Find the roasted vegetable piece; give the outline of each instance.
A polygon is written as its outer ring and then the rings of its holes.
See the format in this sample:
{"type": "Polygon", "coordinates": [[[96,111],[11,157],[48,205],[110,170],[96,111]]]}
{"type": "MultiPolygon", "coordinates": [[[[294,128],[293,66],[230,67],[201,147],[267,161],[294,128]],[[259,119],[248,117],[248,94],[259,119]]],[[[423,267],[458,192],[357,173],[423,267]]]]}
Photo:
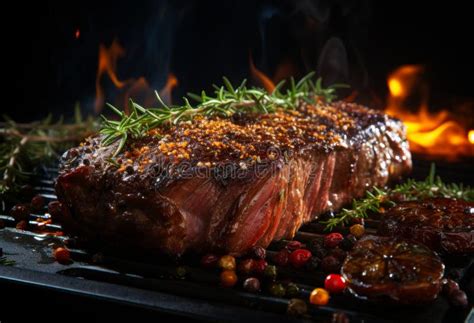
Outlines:
{"type": "Polygon", "coordinates": [[[394,238],[367,236],[358,242],[348,256],[341,269],[342,276],[347,282],[350,291],[357,296],[371,299],[384,296],[403,304],[425,303],[434,300],[440,291],[442,286],[441,282],[444,272],[444,265],[436,254],[425,246],[411,241],[394,238]]]}

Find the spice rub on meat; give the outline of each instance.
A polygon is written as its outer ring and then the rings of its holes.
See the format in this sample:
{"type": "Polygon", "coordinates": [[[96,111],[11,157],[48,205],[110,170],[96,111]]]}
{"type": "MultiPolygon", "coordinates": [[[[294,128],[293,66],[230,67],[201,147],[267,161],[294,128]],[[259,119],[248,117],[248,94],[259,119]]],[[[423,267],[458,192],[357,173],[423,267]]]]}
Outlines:
{"type": "Polygon", "coordinates": [[[90,138],[79,147],[69,150],[64,156],[56,188],[58,197],[66,208],[65,227],[79,236],[113,245],[125,245],[155,249],[172,254],[181,254],[188,250],[200,251],[219,250],[238,255],[255,246],[265,247],[273,240],[293,237],[302,224],[315,219],[324,212],[338,209],[374,186],[382,186],[408,172],[412,165],[403,123],[384,114],[359,105],[340,102],[331,104],[321,103],[314,105],[304,104],[293,110],[283,109],[267,114],[237,113],[228,118],[196,116],[193,120],[151,130],[143,137],[129,139],[119,156],[111,158],[119,143],[103,146],[101,136],[90,138]]]}

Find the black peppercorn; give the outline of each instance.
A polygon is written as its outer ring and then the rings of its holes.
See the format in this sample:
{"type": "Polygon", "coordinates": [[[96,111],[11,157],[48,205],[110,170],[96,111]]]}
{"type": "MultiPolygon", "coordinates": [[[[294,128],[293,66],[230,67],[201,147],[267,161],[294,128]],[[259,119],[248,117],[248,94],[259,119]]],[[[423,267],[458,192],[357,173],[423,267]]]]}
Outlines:
{"type": "Polygon", "coordinates": [[[351,251],[357,241],[356,237],[351,234],[349,234],[343,239],[339,245],[340,248],[346,251],[351,251]]]}
{"type": "Polygon", "coordinates": [[[318,258],[322,258],[326,256],[328,252],[328,251],[323,245],[324,243],[322,239],[314,239],[309,243],[307,247],[311,251],[312,255],[318,257],[318,258]]]}
{"type": "Polygon", "coordinates": [[[321,262],[321,268],[324,272],[329,273],[335,273],[339,272],[341,265],[341,263],[336,257],[332,256],[327,256],[323,258],[321,262]]]}
{"type": "Polygon", "coordinates": [[[467,307],[468,303],[468,301],[467,296],[465,292],[459,289],[454,291],[449,295],[449,299],[450,303],[454,306],[461,307],[467,307]]]}
{"type": "Polygon", "coordinates": [[[250,255],[252,258],[261,259],[265,259],[266,257],[266,251],[264,248],[259,246],[256,246],[252,248],[250,255]]]}
{"type": "Polygon", "coordinates": [[[321,263],[321,259],[317,257],[314,256],[305,264],[305,268],[310,271],[315,271],[319,268],[321,263]]]}
{"type": "Polygon", "coordinates": [[[252,292],[252,293],[259,292],[261,288],[260,282],[257,278],[253,277],[250,277],[245,280],[243,284],[243,288],[247,291],[252,292]]]}

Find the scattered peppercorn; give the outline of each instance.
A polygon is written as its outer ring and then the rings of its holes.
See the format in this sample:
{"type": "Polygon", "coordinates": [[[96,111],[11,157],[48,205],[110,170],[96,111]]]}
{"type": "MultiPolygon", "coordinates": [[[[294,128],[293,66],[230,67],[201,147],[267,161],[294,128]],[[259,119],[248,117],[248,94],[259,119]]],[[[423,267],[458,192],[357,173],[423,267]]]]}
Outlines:
{"type": "Polygon", "coordinates": [[[263,247],[257,246],[256,246],[252,248],[251,253],[251,257],[258,259],[265,259],[266,257],[266,251],[263,247]]]}
{"type": "Polygon", "coordinates": [[[272,283],[269,288],[269,292],[274,296],[280,297],[284,297],[286,293],[286,290],[284,286],[280,283],[272,283]]]}
{"type": "Polygon", "coordinates": [[[235,270],[236,268],[236,261],[234,257],[230,255],[224,255],[226,256],[222,256],[219,261],[219,267],[225,270],[235,270]]]}
{"type": "Polygon", "coordinates": [[[309,300],[311,304],[317,305],[321,305],[323,306],[328,304],[329,300],[330,297],[328,292],[325,289],[321,288],[316,288],[311,292],[309,300]]]}
{"type": "Polygon", "coordinates": [[[296,298],[292,298],[291,300],[290,298],[287,308],[287,313],[288,315],[297,316],[301,316],[307,313],[308,309],[306,302],[301,299],[296,298]]]}
{"type": "Polygon", "coordinates": [[[305,264],[305,268],[310,271],[315,271],[320,267],[321,259],[317,257],[313,256],[312,256],[310,260],[305,264]]]}
{"type": "Polygon", "coordinates": [[[348,251],[352,250],[354,246],[357,241],[357,239],[354,235],[350,234],[349,234],[340,242],[339,246],[340,248],[346,251],[348,251]]]}
{"type": "Polygon", "coordinates": [[[365,229],[363,225],[361,224],[355,224],[350,227],[350,233],[355,236],[355,237],[359,239],[360,238],[365,234],[365,229]]]}
{"type": "Polygon", "coordinates": [[[453,280],[451,279],[447,279],[444,281],[443,288],[443,292],[448,296],[453,292],[460,289],[459,284],[453,280]]]}
{"type": "Polygon", "coordinates": [[[344,238],[342,235],[342,234],[334,232],[335,233],[331,233],[325,236],[324,243],[325,247],[330,248],[334,248],[338,246],[339,244],[344,238]]]}
{"type": "Polygon", "coordinates": [[[236,273],[232,270],[225,270],[220,274],[221,285],[225,287],[234,287],[238,280],[236,273]]]}
{"type": "Polygon", "coordinates": [[[292,251],[303,248],[303,244],[301,242],[294,240],[293,241],[289,241],[286,246],[287,249],[291,251],[292,251]]]}
{"type": "Polygon", "coordinates": [[[35,192],[35,191],[32,185],[26,184],[27,185],[23,185],[20,189],[20,193],[25,199],[29,199],[32,198],[35,192]]]}
{"type": "Polygon", "coordinates": [[[348,323],[350,322],[348,317],[345,313],[341,312],[337,312],[332,314],[331,323],[348,323]]]}
{"type": "Polygon", "coordinates": [[[341,263],[336,257],[332,256],[327,256],[323,258],[321,262],[321,268],[324,272],[329,273],[334,273],[339,272],[340,269],[342,264],[341,263]]]}
{"type": "Polygon", "coordinates": [[[257,274],[263,274],[265,269],[266,268],[268,264],[265,260],[261,259],[257,259],[259,260],[254,260],[253,265],[253,272],[257,274]]]}
{"type": "Polygon", "coordinates": [[[329,291],[330,293],[334,293],[335,294],[343,292],[346,287],[346,282],[344,278],[341,275],[337,274],[329,274],[326,278],[324,284],[325,289],[329,291]]]}
{"type": "Polygon", "coordinates": [[[62,204],[58,201],[52,201],[48,203],[48,212],[51,216],[52,218],[57,219],[61,217],[62,213],[62,204]]]}
{"type": "Polygon", "coordinates": [[[29,217],[31,212],[31,208],[28,205],[24,204],[18,204],[14,206],[13,206],[10,212],[10,214],[16,221],[27,220],[28,220],[29,217]]]}
{"type": "Polygon", "coordinates": [[[200,262],[203,267],[208,268],[214,268],[216,267],[218,263],[220,258],[217,255],[213,254],[207,254],[202,257],[200,262]]]}
{"type": "Polygon", "coordinates": [[[284,250],[281,250],[273,256],[273,262],[280,266],[286,266],[288,263],[289,253],[286,249],[282,249],[284,250]]]}
{"type": "Polygon", "coordinates": [[[69,264],[71,261],[70,255],[70,251],[67,248],[59,247],[55,249],[53,255],[57,262],[63,264],[69,264]]]}
{"type": "Polygon", "coordinates": [[[249,275],[253,272],[254,268],[254,259],[245,259],[241,261],[240,261],[238,265],[238,271],[243,274],[245,275],[249,275]]]}
{"type": "Polygon", "coordinates": [[[34,210],[38,211],[42,210],[45,205],[45,201],[44,197],[38,194],[33,197],[31,201],[31,204],[34,210]]]}
{"type": "Polygon", "coordinates": [[[324,246],[324,240],[322,239],[313,239],[308,246],[309,250],[311,251],[313,255],[321,259],[327,255],[328,251],[324,246]]]}
{"type": "Polygon", "coordinates": [[[287,284],[286,291],[286,296],[291,297],[295,297],[299,296],[300,292],[300,290],[299,286],[294,283],[291,282],[287,284]]]}
{"type": "Polygon", "coordinates": [[[176,273],[176,278],[181,279],[185,279],[185,278],[187,274],[187,270],[185,266],[179,266],[176,268],[175,275],[176,273]]]}
{"type": "Polygon", "coordinates": [[[264,270],[264,276],[270,280],[275,281],[277,277],[277,267],[273,265],[268,265],[264,270]]]}
{"type": "Polygon", "coordinates": [[[345,259],[347,255],[347,252],[338,247],[335,248],[329,251],[329,255],[331,256],[333,256],[336,258],[341,262],[343,262],[345,259]]]}
{"type": "Polygon", "coordinates": [[[28,222],[24,220],[22,220],[16,224],[16,229],[21,230],[26,230],[26,229],[28,226],[28,222]]]}
{"type": "Polygon", "coordinates": [[[295,249],[289,256],[289,260],[292,265],[296,268],[300,268],[304,266],[310,259],[312,255],[310,251],[306,249],[295,249]]]}
{"type": "Polygon", "coordinates": [[[245,280],[243,284],[243,288],[247,291],[254,293],[259,292],[261,289],[261,285],[259,279],[254,277],[250,277],[245,280]]]}
{"type": "Polygon", "coordinates": [[[458,307],[467,307],[468,303],[468,301],[467,296],[465,292],[459,289],[451,292],[451,293],[449,296],[449,300],[452,305],[458,307]]]}

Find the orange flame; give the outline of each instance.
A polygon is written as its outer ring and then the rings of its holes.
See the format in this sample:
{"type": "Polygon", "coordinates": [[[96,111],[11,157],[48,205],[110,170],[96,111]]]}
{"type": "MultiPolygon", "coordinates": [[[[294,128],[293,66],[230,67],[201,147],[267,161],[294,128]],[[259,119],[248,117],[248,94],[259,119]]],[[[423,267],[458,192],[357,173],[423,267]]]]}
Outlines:
{"type": "Polygon", "coordinates": [[[101,85],[101,80],[104,73],[106,73],[110,79],[117,88],[124,88],[125,83],[119,80],[116,74],[117,59],[125,55],[125,51],[115,39],[109,48],[105,47],[102,43],[99,47],[99,55],[98,68],[96,78],[96,92],[95,109],[96,113],[100,111],[104,104],[105,96],[104,91],[101,85]]]}
{"type": "Polygon", "coordinates": [[[452,159],[464,155],[474,155],[474,130],[467,132],[461,124],[455,121],[450,113],[446,109],[436,113],[430,113],[427,102],[427,90],[421,81],[423,70],[422,66],[408,65],[399,68],[390,75],[387,81],[388,88],[390,93],[386,110],[387,114],[397,117],[403,121],[407,129],[407,136],[411,146],[412,151],[418,153],[441,156],[452,159]],[[418,91],[421,96],[421,103],[416,113],[410,112],[406,105],[407,99],[418,91]]]}
{"type": "Polygon", "coordinates": [[[79,39],[80,35],[80,30],[78,29],[76,29],[75,34],[75,38],[78,39],[79,39]]]}
{"type": "Polygon", "coordinates": [[[159,92],[160,97],[161,97],[164,102],[171,102],[171,97],[173,89],[178,85],[178,80],[176,77],[173,73],[169,73],[167,79],[167,81],[165,85],[159,92]]]}
{"type": "Polygon", "coordinates": [[[249,58],[249,62],[250,70],[252,76],[255,80],[256,82],[260,83],[263,87],[268,93],[272,93],[275,89],[275,85],[271,79],[258,69],[256,67],[253,62],[252,56],[250,54],[249,58]]]}
{"type": "MultiPolygon", "coordinates": [[[[98,114],[104,105],[105,101],[105,92],[102,86],[104,75],[108,76],[109,79],[117,89],[121,90],[118,96],[119,104],[123,106],[126,113],[128,113],[128,102],[130,98],[137,100],[146,106],[150,106],[156,104],[156,98],[153,91],[150,87],[148,82],[143,76],[136,79],[132,78],[124,80],[120,79],[117,74],[117,60],[125,55],[125,50],[115,39],[108,48],[102,44],[99,47],[98,66],[96,78],[96,91],[95,110],[98,114]]],[[[170,73],[165,86],[160,92],[163,101],[169,104],[171,103],[172,91],[178,85],[178,81],[174,74],[170,73]]]]}

